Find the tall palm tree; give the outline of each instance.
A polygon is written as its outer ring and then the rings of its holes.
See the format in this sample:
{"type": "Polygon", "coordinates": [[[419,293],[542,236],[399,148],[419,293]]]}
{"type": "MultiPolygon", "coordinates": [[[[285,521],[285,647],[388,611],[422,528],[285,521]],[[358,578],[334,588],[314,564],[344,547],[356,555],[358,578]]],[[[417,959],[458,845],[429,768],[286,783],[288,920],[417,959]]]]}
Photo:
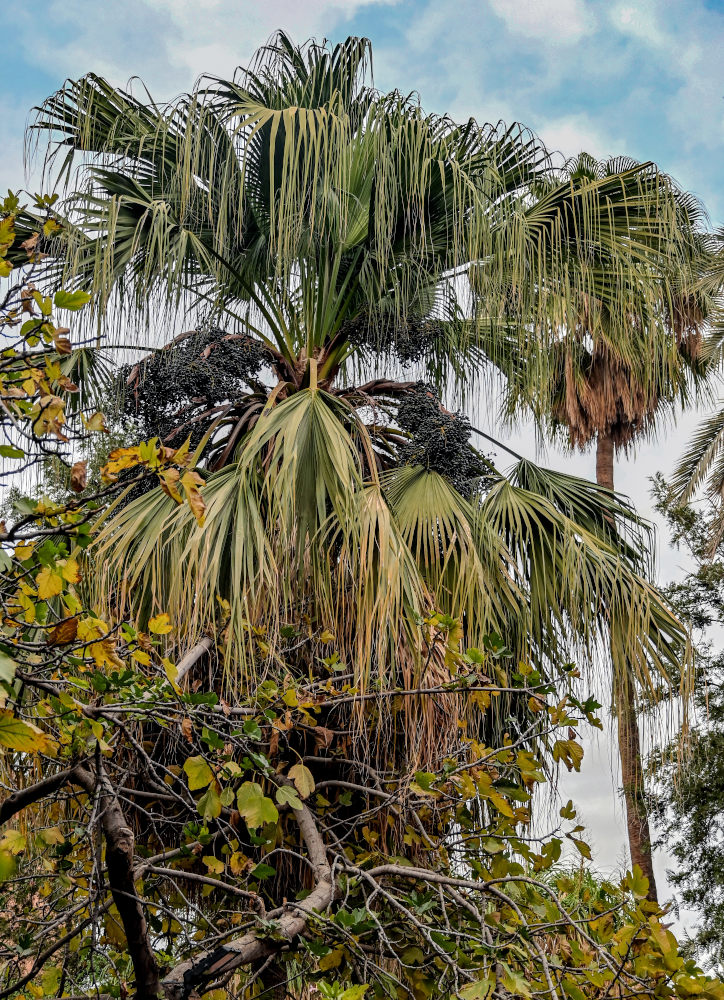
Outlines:
{"type": "MultiPolygon", "coordinates": [[[[606,300],[607,281],[624,288],[668,257],[673,268],[687,250],[674,191],[652,168],[636,166],[583,183],[560,182],[540,141],[520,127],[481,126],[426,114],[412,98],[376,92],[368,83],[369,42],[354,38],[331,48],[311,43],[300,48],[280,33],[235,80],[203,80],[192,93],[162,107],[91,76],[69,83],[40,107],[34,129],[50,138],[50,163],[80,191],[67,204],[71,228],[63,264],[79,282],[97,290],[97,305],[125,323],[132,308],[146,319],[204,303],[209,327],[201,340],[186,338],[140,361],[127,376],[128,393],[142,407],[145,394],[168,390],[152,415],[171,444],[190,434],[207,472],[205,525],[159,489],[136,499],[105,523],[97,543],[100,596],[143,619],[160,609],[174,612],[180,646],[199,650],[209,634],[223,646],[226,688],[249,687],[284,670],[310,671],[333,642],[356,690],[421,687],[452,675],[459,645],[480,646],[493,630],[541,672],[563,656],[584,655],[591,665],[603,635],[611,643],[613,669],[654,691],[688,655],[686,632],[647,579],[647,531],[631,509],[603,488],[520,461],[506,477],[472,450],[465,418],[444,409],[441,391],[470,391],[487,356],[514,378],[524,356],[537,365],[556,346],[559,329],[577,329],[583,302],[606,300]],[[395,372],[412,355],[426,384],[399,380],[395,372]],[[291,657],[288,636],[303,628],[306,639],[291,657]],[[448,656],[436,639],[445,630],[448,656]]],[[[454,698],[423,719],[413,699],[408,712],[418,765],[441,758],[457,728],[454,698]]],[[[608,307],[612,324],[628,316],[628,299],[617,295],[608,307]]],[[[645,283],[641,294],[652,310],[661,297],[645,283]]]]}
{"type": "MultiPolygon", "coordinates": [[[[614,455],[650,433],[664,412],[685,404],[704,374],[702,331],[711,298],[700,282],[709,260],[708,237],[701,228],[702,211],[698,203],[652,166],[618,158],[600,162],[585,153],[565,164],[562,177],[542,184],[538,193],[544,205],[561,182],[575,190],[610,181],[610,211],[625,210],[625,202],[615,191],[630,173],[646,179],[650,212],[657,212],[659,198],[676,216],[669,249],[660,232],[641,225],[640,215],[626,216],[631,238],[655,251],[641,261],[630,261],[627,273],[611,262],[619,248],[600,245],[587,248],[598,268],[597,287],[580,298],[573,322],[557,326],[545,351],[536,344],[521,354],[513,336],[510,351],[521,363],[508,371],[506,406],[510,415],[530,406],[547,433],[555,438],[561,431],[570,446],[584,449],[596,442],[596,480],[603,489],[614,491],[614,455]]],[[[616,710],[623,787],[632,862],[640,866],[649,879],[652,897],[656,895],[648,817],[645,804],[634,678],[625,668],[613,671],[612,702],[616,710]]]]}

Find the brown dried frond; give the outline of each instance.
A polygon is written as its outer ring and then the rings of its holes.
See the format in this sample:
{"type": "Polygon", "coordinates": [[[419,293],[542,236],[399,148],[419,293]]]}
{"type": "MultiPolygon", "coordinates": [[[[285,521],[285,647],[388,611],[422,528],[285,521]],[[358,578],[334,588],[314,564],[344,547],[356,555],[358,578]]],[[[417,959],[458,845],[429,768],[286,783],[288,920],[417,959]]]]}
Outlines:
{"type": "Polygon", "coordinates": [[[659,398],[656,392],[642,385],[629,365],[614,356],[605,345],[599,343],[588,356],[586,365],[577,364],[572,352],[566,349],[560,386],[552,410],[555,420],[566,426],[572,446],[583,449],[599,434],[612,437],[616,449],[626,449],[634,438],[649,429],[653,422],[659,398]]]}

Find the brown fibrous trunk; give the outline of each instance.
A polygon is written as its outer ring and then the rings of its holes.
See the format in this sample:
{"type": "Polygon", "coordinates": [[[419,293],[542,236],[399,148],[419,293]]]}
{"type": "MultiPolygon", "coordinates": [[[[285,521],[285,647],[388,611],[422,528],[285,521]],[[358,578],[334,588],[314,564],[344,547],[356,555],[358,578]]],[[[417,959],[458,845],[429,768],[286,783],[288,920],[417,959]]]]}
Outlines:
{"type": "MultiPolygon", "coordinates": [[[[625,678],[617,679],[614,673],[613,701],[617,713],[619,750],[629,846],[632,865],[638,865],[649,884],[648,899],[657,902],[657,891],[653,867],[652,849],[648,813],[646,806],[642,762],[640,733],[634,695],[633,684],[625,678]]],[[[610,490],[614,490],[614,444],[611,435],[599,434],[597,441],[596,462],[596,478],[599,485],[610,490]]]]}

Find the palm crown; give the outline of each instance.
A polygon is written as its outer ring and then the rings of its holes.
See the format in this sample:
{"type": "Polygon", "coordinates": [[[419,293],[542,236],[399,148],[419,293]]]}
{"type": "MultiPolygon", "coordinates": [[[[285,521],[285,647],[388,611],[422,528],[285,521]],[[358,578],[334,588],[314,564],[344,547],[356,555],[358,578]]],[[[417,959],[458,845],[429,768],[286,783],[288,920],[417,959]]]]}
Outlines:
{"type": "Polygon", "coordinates": [[[134,500],[105,523],[97,544],[102,596],[147,618],[157,600],[174,613],[186,646],[208,632],[223,637],[227,683],[247,686],[290,660],[288,628],[303,622],[308,642],[291,667],[306,670],[332,641],[358,687],[424,686],[432,671],[450,678],[461,644],[478,647],[493,630],[539,669],[608,638],[615,670],[632,670],[651,688],[687,655],[686,631],[649,583],[646,529],[627,505],[591,484],[520,461],[506,477],[471,449],[467,421],[445,409],[437,398],[442,388],[471,389],[488,358],[515,380],[524,357],[537,363],[555,348],[559,330],[579,324],[582,302],[604,302],[607,330],[624,330],[634,296],[654,312],[661,305],[661,262],[685,284],[691,263],[691,225],[670,182],[648,164],[589,178],[561,178],[538,139],[519,127],[463,125],[423,112],[414,99],[375,91],[368,83],[369,44],[356,38],[330,49],[313,43],[298,49],[281,33],[235,81],[203,80],[192,93],[162,108],[90,77],[69,84],[40,108],[35,128],[50,134],[54,166],[68,174],[80,155],[80,193],[70,200],[65,266],[121,318],[131,301],[146,317],[185,302],[204,303],[213,332],[168,347],[137,365],[129,374],[131,396],[147,377],[163,379],[162,360],[186,351],[184,368],[217,364],[221,390],[178,400],[181,417],[163,432],[176,442],[191,433],[208,470],[205,525],[159,490],[134,500]],[[425,386],[390,377],[391,365],[415,355],[425,386]],[[222,378],[229,357],[243,387],[222,378]],[[435,640],[443,620],[448,650],[435,640]]]}

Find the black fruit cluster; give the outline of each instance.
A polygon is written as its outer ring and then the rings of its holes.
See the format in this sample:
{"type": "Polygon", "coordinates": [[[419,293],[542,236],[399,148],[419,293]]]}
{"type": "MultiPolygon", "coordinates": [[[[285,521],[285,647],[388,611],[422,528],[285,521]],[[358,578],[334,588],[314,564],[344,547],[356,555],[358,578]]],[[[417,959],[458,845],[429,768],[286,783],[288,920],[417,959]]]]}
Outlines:
{"type": "Polygon", "coordinates": [[[155,353],[136,366],[130,365],[121,369],[119,376],[122,389],[122,405],[124,413],[135,421],[145,438],[156,436],[177,447],[190,434],[193,445],[201,439],[213,417],[203,418],[204,411],[248,393],[249,384],[259,373],[266,359],[264,347],[258,340],[248,336],[231,338],[219,328],[212,328],[189,335],[177,344],[155,353]]]}
{"type": "Polygon", "coordinates": [[[486,470],[485,459],[470,445],[471,427],[469,421],[463,414],[446,411],[430,387],[421,381],[407,392],[398,406],[397,421],[401,429],[409,433],[409,439],[398,447],[398,458],[402,465],[421,465],[446,477],[460,494],[469,498],[479,487],[486,470]]]}
{"type": "Polygon", "coordinates": [[[419,362],[428,357],[434,347],[444,336],[443,324],[435,319],[411,316],[403,317],[385,316],[364,311],[344,323],[341,333],[351,344],[376,353],[393,353],[403,365],[419,362]]]}

